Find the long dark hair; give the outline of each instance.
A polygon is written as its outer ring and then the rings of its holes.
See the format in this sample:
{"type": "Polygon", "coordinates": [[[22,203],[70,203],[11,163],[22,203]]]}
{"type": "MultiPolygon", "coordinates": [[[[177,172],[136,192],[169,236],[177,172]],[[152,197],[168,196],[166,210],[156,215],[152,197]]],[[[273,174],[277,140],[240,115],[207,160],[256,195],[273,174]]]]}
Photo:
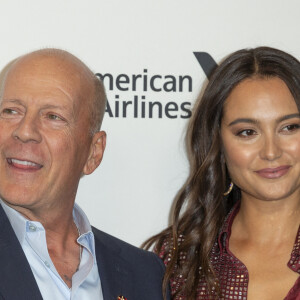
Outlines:
{"type": "Polygon", "coordinates": [[[204,277],[210,290],[217,280],[210,262],[210,252],[226,216],[234,204],[240,197],[240,191],[236,186],[228,197],[223,194],[228,188],[230,181],[222,153],[222,143],[220,133],[220,125],[224,103],[233,89],[246,78],[267,78],[278,77],[286,83],[294,98],[300,112],[300,64],[298,60],[283,51],[267,47],[261,47],[253,49],[245,49],[235,52],[226,58],[214,71],[202,96],[196,102],[187,135],[187,145],[190,156],[190,175],[177,197],[172,214],[171,225],[159,234],[146,241],[143,245],[148,250],[152,245],[157,253],[164,253],[162,258],[167,262],[167,266],[163,284],[165,291],[171,278],[183,278],[184,283],[178,290],[176,294],[183,295],[190,300],[195,300],[197,293],[197,288],[200,278],[204,277]]]}

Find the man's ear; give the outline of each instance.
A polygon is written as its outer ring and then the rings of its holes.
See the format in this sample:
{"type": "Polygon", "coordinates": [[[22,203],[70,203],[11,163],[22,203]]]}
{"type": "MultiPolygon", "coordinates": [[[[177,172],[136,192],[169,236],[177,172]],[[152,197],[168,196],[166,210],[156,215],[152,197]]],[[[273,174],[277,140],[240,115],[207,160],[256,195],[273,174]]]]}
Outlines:
{"type": "Polygon", "coordinates": [[[88,175],[90,174],[98,167],[102,160],[106,144],[106,135],[105,131],[100,131],[96,133],[95,133],[93,137],[88,158],[86,163],[83,169],[83,174],[88,175]]]}

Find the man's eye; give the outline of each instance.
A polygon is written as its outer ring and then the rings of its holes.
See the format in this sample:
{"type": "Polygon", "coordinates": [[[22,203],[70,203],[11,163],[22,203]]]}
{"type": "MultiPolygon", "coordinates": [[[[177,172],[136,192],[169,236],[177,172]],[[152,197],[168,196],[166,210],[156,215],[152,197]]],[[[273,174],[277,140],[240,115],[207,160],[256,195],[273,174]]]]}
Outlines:
{"type": "Polygon", "coordinates": [[[47,115],[49,119],[54,120],[62,120],[62,118],[54,114],[49,114],[47,115]]]}
{"type": "Polygon", "coordinates": [[[256,132],[254,130],[250,129],[247,129],[240,131],[235,135],[242,137],[247,137],[251,136],[256,135],[256,132]]]}
{"type": "Polygon", "coordinates": [[[14,110],[9,108],[5,108],[4,110],[3,108],[2,114],[6,114],[11,115],[16,114],[18,113],[14,110]]]}

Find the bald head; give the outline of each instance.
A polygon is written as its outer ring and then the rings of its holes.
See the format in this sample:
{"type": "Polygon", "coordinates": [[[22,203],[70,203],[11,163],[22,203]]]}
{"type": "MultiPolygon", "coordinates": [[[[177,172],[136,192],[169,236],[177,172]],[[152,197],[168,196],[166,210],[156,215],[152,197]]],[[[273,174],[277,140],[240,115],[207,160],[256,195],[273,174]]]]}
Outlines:
{"type": "Polygon", "coordinates": [[[105,91],[102,83],[86,65],[80,60],[69,52],[62,50],[50,48],[36,51],[20,57],[11,63],[6,70],[2,84],[1,93],[1,99],[8,81],[12,81],[22,76],[25,71],[33,80],[42,85],[40,74],[45,74],[56,82],[60,81],[62,85],[65,84],[75,93],[71,96],[77,97],[77,103],[83,107],[88,112],[86,115],[89,119],[90,126],[89,133],[93,135],[96,132],[100,130],[101,125],[105,109],[106,99],[105,91]]]}
{"type": "Polygon", "coordinates": [[[52,210],[52,219],[55,220],[61,216],[61,212],[72,211],[79,182],[81,177],[92,173],[100,165],[105,148],[106,136],[105,131],[98,131],[105,107],[105,94],[101,83],[94,75],[85,64],[68,52],[54,49],[46,49],[27,54],[15,60],[6,70],[0,104],[0,197],[10,204],[30,219],[47,214],[52,210]]]}

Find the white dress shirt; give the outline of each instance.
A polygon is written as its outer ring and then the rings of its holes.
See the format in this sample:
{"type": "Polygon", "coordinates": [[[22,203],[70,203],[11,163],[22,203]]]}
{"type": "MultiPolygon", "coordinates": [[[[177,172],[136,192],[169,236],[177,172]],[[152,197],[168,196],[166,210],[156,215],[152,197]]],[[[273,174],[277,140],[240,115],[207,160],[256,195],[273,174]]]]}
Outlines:
{"type": "Polygon", "coordinates": [[[72,288],[69,288],[58,273],[48,253],[45,230],[41,223],[27,220],[24,216],[4,203],[1,199],[0,202],[8,218],[19,241],[27,259],[44,300],[103,300],[103,296],[102,292],[100,279],[96,260],[94,236],[89,222],[85,214],[78,205],[74,204],[73,215],[74,221],[79,231],[80,235],[76,241],[82,246],[82,255],[78,271],[72,276],[72,288]]]}

